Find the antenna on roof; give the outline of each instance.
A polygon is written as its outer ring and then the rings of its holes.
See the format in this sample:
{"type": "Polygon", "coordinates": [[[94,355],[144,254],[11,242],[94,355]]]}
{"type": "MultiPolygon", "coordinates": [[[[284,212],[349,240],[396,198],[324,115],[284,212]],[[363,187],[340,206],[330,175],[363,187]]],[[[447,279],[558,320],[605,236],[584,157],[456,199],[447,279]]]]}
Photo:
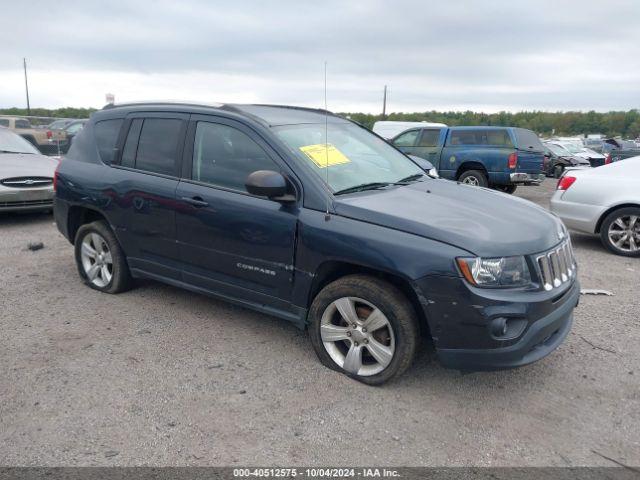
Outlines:
{"type": "MultiPolygon", "coordinates": [[[[325,169],[326,183],[328,188],[330,189],[329,182],[329,155],[328,150],[329,146],[328,141],[328,119],[327,96],[327,62],[325,59],[324,68],[324,99],[325,121],[325,169]]],[[[327,195],[326,202],[325,221],[330,221],[329,206],[329,195],[327,195]]]]}

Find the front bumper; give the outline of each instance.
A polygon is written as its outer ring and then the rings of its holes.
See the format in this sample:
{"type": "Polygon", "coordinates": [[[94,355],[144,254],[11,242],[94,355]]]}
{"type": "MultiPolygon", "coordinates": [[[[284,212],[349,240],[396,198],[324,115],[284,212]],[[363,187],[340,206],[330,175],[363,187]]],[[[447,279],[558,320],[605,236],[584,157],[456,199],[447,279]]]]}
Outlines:
{"type": "Polygon", "coordinates": [[[511,183],[516,184],[523,184],[527,185],[534,184],[539,184],[544,181],[545,177],[545,173],[534,174],[532,173],[516,172],[509,175],[511,183]]]}
{"type": "Polygon", "coordinates": [[[573,311],[579,301],[580,287],[577,278],[551,290],[537,289],[533,290],[485,289],[470,286],[462,277],[427,276],[415,282],[438,357],[444,366],[464,370],[490,370],[516,367],[537,361],[550,353],[561,344],[571,328],[573,311]],[[495,333],[495,324],[505,321],[507,328],[506,333],[495,333]]]}
{"type": "Polygon", "coordinates": [[[506,347],[491,349],[437,349],[439,360],[444,366],[461,370],[495,370],[520,367],[538,361],[553,352],[564,340],[570,331],[573,320],[573,310],[578,303],[580,292],[579,283],[576,281],[568,293],[568,297],[564,302],[561,307],[544,317],[532,323],[518,342],[506,347]]]}
{"type": "Polygon", "coordinates": [[[52,209],[53,205],[53,198],[54,192],[51,186],[44,188],[33,188],[25,189],[5,188],[0,186],[0,212],[27,211],[32,211],[52,209]]]}
{"type": "Polygon", "coordinates": [[[605,207],[580,203],[571,202],[563,199],[565,191],[557,190],[550,199],[550,211],[557,215],[569,229],[586,233],[591,234],[595,233],[597,223],[602,214],[606,211],[605,207]]]}

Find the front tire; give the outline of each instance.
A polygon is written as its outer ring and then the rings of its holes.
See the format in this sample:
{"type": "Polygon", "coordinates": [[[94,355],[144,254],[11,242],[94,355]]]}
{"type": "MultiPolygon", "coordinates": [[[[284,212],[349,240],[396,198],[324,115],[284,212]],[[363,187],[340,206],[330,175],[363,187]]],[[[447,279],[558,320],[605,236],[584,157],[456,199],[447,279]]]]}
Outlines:
{"type": "Polygon", "coordinates": [[[322,364],[366,384],[379,385],[402,374],[411,364],[419,344],[419,331],[417,317],[412,305],[400,291],[388,282],[366,275],[350,275],[337,280],[323,288],[313,301],[309,314],[310,320],[310,338],[315,351],[322,364]]]}
{"type": "Polygon", "coordinates": [[[616,210],[608,214],[603,221],[600,230],[601,241],[606,248],[612,252],[618,255],[630,257],[640,257],[640,208],[634,207],[629,207],[616,210]]]}
{"type": "Polygon", "coordinates": [[[517,185],[502,185],[494,187],[498,190],[508,194],[513,194],[517,189],[517,185]]]}
{"type": "Polygon", "coordinates": [[[78,229],[74,242],[76,263],[80,276],[89,287],[107,293],[119,293],[127,290],[131,287],[132,280],[125,256],[116,238],[108,224],[104,221],[96,221],[82,226],[78,229]]]}
{"type": "Polygon", "coordinates": [[[473,186],[486,187],[488,186],[488,180],[486,175],[482,171],[476,170],[466,170],[459,176],[458,181],[461,183],[471,185],[473,186]]]}

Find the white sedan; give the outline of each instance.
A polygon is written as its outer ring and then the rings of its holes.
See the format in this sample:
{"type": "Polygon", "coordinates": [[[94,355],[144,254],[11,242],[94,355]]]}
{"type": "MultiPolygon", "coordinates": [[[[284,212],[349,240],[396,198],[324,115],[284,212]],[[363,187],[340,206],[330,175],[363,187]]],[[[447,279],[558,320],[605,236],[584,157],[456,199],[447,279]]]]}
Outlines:
{"type": "Polygon", "coordinates": [[[558,183],[558,187],[551,200],[551,211],[561,218],[568,228],[580,232],[599,235],[604,246],[615,254],[632,257],[640,257],[640,156],[592,169],[580,170],[568,169],[558,183]]]}

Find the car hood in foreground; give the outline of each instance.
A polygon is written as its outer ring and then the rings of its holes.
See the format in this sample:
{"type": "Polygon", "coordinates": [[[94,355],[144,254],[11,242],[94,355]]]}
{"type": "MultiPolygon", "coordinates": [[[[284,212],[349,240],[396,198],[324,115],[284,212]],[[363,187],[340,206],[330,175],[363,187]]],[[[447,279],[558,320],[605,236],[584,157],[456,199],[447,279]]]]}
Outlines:
{"type": "Polygon", "coordinates": [[[0,154],[0,179],[19,177],[26,177],[30,176],[39,177],[47,177],[52,178],[58,163],[57,160],[43,155],[35,154],[0,154]]]}
{"type": "Polygon", "coordinates": [[[587,165],[591,165],[588,159],[582,157],[574,156],[566,155],[568,156],[561,156],[560,158],[567,160],[573,164],[587,165]]]}
{"type": "Polygon", "coordinates": [[[535,253],[549,249],[560,242],[563,230],[560,221],[545,210],[528,201],[492,190],[460,184],[442,179],[432,179],[404,186],[399,186],[336,197],[335,208],[337,214],[436,240],[464,249],[479,256],[488,257],[510,256],[535,253]]]}
{"type": "Polygon", "coordinates": [[[606,159],[605,155],[597,153],[598,152],[579,152],[574,155],[574,156],[585,159],[606,159]]]}

